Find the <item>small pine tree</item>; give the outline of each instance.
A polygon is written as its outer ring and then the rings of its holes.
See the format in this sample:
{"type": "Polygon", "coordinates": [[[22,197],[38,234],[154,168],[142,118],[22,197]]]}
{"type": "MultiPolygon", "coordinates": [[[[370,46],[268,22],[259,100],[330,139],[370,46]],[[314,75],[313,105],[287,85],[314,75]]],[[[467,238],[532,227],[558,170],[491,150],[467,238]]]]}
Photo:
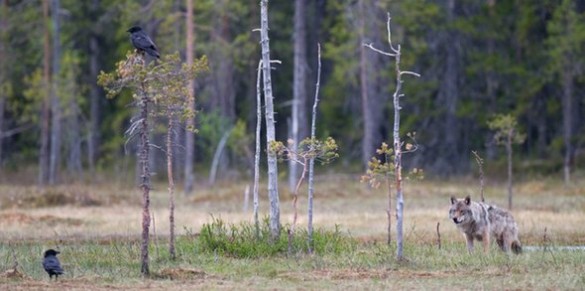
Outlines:
{"type": "Polygon", "coordinates": [[[508,181],[507,185],[508,191],[508,208],[512,210],[512,202],[513,192],[512,185],[513,181],[512,164],[513,144],[520,144],[524,142],[526,135],[517,131],[517,121],[511,114],[502,115],[504,114],[498,114],[488,122],[489,128],[495,131],[494,139],[497,144],[505,146],[507,154],[507,165],[508,181]]]}
{"type": "MultiPolygon", "coordinates": [[[[178,107],[185,101],[183,97],[186,90],[185,82],[190,78],[192,78],[206,66],[205,56],[193,65],[181,64],[179,54],[167,55],[157,62],[146,63],[145,56],[140,54],[128,53],[125,60],[118,62],[116,71],[111,73],[101,72],[98,78],[98,84],[104,87],[110,99],[125,89],[130,89],[135,102],[139,109],[139,118],[135,119],[126,133],[130,140],[138,133],[140,140],[140,147],[139,160],[141,167],[141,177],[140,188],[142,189],[143,201],[141,259],[141,273],[145,276],[149,276],[149,256],[148,252],[149,242],[150,214],[150,185],[149,152],[150,144],[149,137],[150,131],[149,120],[153,113],[153,109],[158,107],[160,113],[160,108],[165,108],[169,112],[173,112],[172,108],[178,107]]],[[[188,117],[194,114],[190,108],[183,107],[185,111],[180,116],[188,117]]],[[[171,195],[171,205],[173,200],[171,195]]]]}

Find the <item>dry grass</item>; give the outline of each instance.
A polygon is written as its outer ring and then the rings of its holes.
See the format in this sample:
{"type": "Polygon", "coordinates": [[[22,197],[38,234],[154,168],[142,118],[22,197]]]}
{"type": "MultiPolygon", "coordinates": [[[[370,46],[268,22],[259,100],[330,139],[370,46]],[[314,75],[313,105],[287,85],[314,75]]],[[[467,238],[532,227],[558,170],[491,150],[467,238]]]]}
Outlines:
{"type": "MultiPolygon", "coordinates": [[[[39,255],[44,248],[62,246],[72,252],[74,245],[78,252],[98,252],[100,247],[127,249],[129,253],[121,266],[104,274],[94,270],[96,261],[76,262],[64,253],[62,260],[69,259],[69,269],[77,268],[60,283],[48,283],[32,258],[16,257],[27,269],[20,273],[23,277],[0,276],[0,283],[16,290],[33,289],[41,290],[62,289],[123,289],[188,290],[208,288],[219,289],[370,289],[405,288],[409,289],[482,288],[492,289],[509,288],[534,289],[579,286],[574,284],[585,281],[583,264],[585,255],[555,255],[528,253],[511,261],[496,251],[489,257],[470,257],[464,251],[464,240],[447,218],[450,196],[472,195],[472,199],[477,199],[477,186],[472,183],[457,181],[429,181],[406,185],[405,192],[405,218],[406,252],[413,260],[405,265],[392,261],[392,249],[382,249],[386,236],[386,194],[379,190],[371,190],[358,182],[358,177],[337,175],[318,178],[315,196],[315,225],[331,230],[337,226],[346,233],[363,242],[363,246],[357,253],[342,257],[311,257],[291,259],[282,258],[251,261],[198,256],[175,263],[164,261],[163,255],[155,256],[153,265],[161,265],[154,279],[141,279],[137,272],[138,266],[132,254],[138,250],[132,245],[140,233],[140,195],[138,190],[77,185],[43,189],[32,187],[0,186],[0,257],[3,263],[0,272],[10,272],[11,249],[26,247],[22,255],[39,255]],[[439,222],[444,251],[436,251],[436,226],[439,222]],[[541,262],[546,255],[546,262],[557,262],[556,267],[541,262]]],[[[516,185],[514,216],[519,224],[521,241],[525,245],[585,245],[585,185],[564,186],[556,181],[539,180],[516,185]]],[[[230,223],[251,221],[251,198],[248,212],[243,210],[244,183],[226,183],[212,188],[199,188],[191,198],[178,194],[176,221],[179,234],[186,237],[199,232],[202,225],[211,221],[211,215],[230,223]]],[[[152,204],[156,234],[162,237],[168,233],[167,196],[164,185],[158,185],[152,195],[152,204]]],[[[485,193],[487,201],[504,207],[506,202],[504,186],[490,184],[485,193]]],[[[292,222],[290,194],[283,188],[281,192],[281,219],[284,224],[292,222]]],[[[299,225],[305,226],[306,199],[302,195],[299,200],[299,225]]],[[[261,214],[268,213],[266,194],[264,190],[261,194],[261,214]]],[[[163,250],[165,240],[158,242],[163,250]]]]}

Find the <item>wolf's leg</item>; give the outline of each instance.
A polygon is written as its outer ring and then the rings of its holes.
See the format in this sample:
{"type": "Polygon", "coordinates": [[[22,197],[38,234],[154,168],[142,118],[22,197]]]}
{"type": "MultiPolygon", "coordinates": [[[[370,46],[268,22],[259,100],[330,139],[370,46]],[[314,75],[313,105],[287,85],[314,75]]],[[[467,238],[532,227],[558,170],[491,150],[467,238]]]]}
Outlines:
{"type": "Polygon", "coordinates": [[[467,248],[470,253],[473,252],[474,244],[473,240],[473,236],[469,234],[465,234],[465,236],[467,244],[467,248]]]}
{"type": "Polygon", "coordinates": [[[484,251],[486,254],[489,253],[490,239],[490,233],[489,228],[486,227],[483,232],[483,243],[484,251]]]}
{"type": "Polygon", "coordinates": [[[505,253],[509,253],[509,252],[511,249],[512,244],[514,240],[510,233],[508,232],[504,232],[502,236],[503,242],[502,249],[505,253]]]}

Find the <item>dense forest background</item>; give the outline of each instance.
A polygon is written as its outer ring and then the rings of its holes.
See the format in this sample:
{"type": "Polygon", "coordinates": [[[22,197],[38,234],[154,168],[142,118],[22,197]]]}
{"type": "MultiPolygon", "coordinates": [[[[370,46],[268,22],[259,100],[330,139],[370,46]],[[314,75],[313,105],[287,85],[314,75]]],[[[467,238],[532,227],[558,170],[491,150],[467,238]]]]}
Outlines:
{"type": "MultiPolygon", "coordinates": [[[[572,174],[582,163],[584,139],[585,0],[416,0],[400,1],[378,0],[289,0],[269,2],[271,58],[283,62],[274,66],[272,77],[277,125],[277,139],[284,141],[290,137],[292,105],[299,104],[299,131],[301,138],[308,136],[309,114],[315,90],[317,61],[317,43],[321,43],[323,67],[321,82],[318,135],[335,137],[340,147],[340,160],[329,170],[360,173],[381,142],[390,140],[393,116],[391,97],[395,86],[392,60],[363,47],[362,43],[371,43],[380,48],[387,47],[386,12],[392,11],[393,41],[402,45],[402,68],[420,73],[422,77],[404,82],[402,105],[403,133],[417,131],[418,151],[405,157],[406,166],[422,167],[431,176],[468,175],[474,168],[472,149],[484,155],[495,176],[505,160],[504,151],[495,143],[488,122],[496,114],[510,114],[518,120],[518,130],[526,134],[525,142],[515,147],[515,166],[519,172],[562,175],[564,166],[572,174]],[[291,102],[295,93],[300,98],[298,103],[291,102]]],[[[133,25],[141,25],[156,43],[162,55],[178,51],[184,59],[186,53],[186,15],[192,12],[194,19],[195,57],[206,55],[209,61],[209,71],[196,80],[195,89],[197,115],[194,159],[197,179],[206,179],[212,158],[222,136],[231,132],[220,166],[220,178],[249,177],[253,162],[257,67],[260,56],[259,0],[194,0],[194,11],[187,11],[185,0],[154,1],[74,0],[0,0],[0,158],[2,183],[17,175],[22,182],[61,183],[111,174],[118,179],[131,179],[135,169],[135,141],[126,139],[125,132],[135,114],[130,91],[109,100],[95,81],[100,71],[114,71],[116,63],[132,50],[126,30],[133,25]],[[40,167],[50,168],[47,178],[37,174],[40,167]]],[[[175,138],[177,174],[183,169],[185,130],[180,128],[175,138]]],[[[155,149],[152,153],[153,172],[164,173],[164,151],[155,149]]],[[[162,120],[152,133],[154,144],[163,145],[164,124],[162,120]]]]}

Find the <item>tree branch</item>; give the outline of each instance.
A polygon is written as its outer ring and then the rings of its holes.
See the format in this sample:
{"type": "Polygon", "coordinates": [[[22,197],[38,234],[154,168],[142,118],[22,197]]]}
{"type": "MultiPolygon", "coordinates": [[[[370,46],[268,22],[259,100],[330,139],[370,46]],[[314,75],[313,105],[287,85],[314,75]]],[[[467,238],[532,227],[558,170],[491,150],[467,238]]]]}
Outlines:
{"type": "Polygon", "coordinates": [[[378,49],[374,47],[373,46],[370,42],[370,44],[365,44],[364,42],[363,46],[367,47],[376,52],[390,57],[394,57],[397,55],[395,54],[389,53],[378,49]]]}

